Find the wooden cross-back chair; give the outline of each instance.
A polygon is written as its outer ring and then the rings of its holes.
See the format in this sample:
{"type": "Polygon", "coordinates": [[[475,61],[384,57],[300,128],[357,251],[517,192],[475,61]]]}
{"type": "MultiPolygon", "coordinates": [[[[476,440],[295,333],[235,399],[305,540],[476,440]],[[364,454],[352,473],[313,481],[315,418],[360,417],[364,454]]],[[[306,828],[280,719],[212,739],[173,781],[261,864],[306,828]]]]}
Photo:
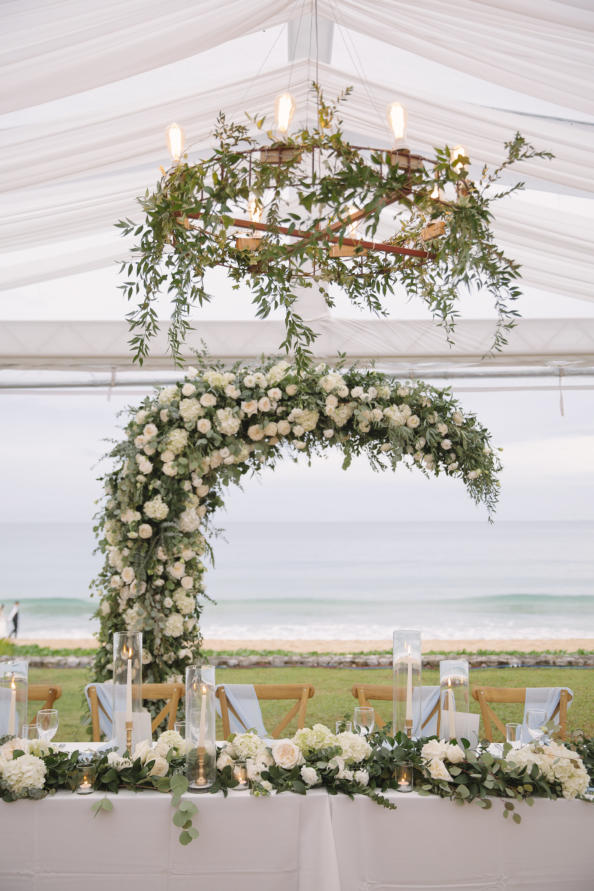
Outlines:
{"type": "MultiPolygon", "coordinates": [[[[297,715],[297,725],[299,729],[304,727],[308,700],[314,696],[315,688],[308,684],[254,684],[254,690],[258,700],[296,700],[294,704],[278,723],[271,732],[272,738],[278,738],[293,718],[297,715]]],[[[226,696],[224,685],[220,685],[215,692],[220,704],[223,738],[227,739],[230,734],[230,727],[229,712],[233,714],[236,719],[241,720],[226,696]]]]}
{"type": "MultiPolygon", "coordinates": [[[[166,730],[173,730],[176,719],[178,706],[185,693],[184,683],[150,683],[141,685],[141,696],[142,700],[156,701],[165,700],[164,706],[151,721],[151,731],[154,732],[164,720],[168,720],[166,730]]],[[[88,690],[88,695],[91,713],[92,725],[92,735],[93,741],[98,742],[101,738],[101,733],[99,715],[99,710],[106,712],[98,698],[95,685],[89,685],[88,690]]]]}
{"type": "MultiPolygon", "coordinates": [[[[493,741],[493,724],[505,740],[506,732],[504,724],[491,707],[490,703],[507,704],[525,704],[526,696],[526,688],[478,687],[473,687],[472,692],[473,698],[479,703],[484,731],[482,737],[491,742],[493,741]]],[[[559,702],[551,718],[559,718],[559,736],[565,740],[566,732],[568,704],[572,701],[572,696],[567,690],[561,689],[559,702]]]]}
{"type": "Polygon", "coordinates": [[[43,709],[49,709],[53,708],[55,701],[61,697],[62,693],[62,688],[58,685],[29,684],[27,696],[29,702],[38,702],[43,703],[38,710],[43,709]]]}
{"type": "MultiPolygon", "coordinates": [[[[384,701],[393,702],[393,685],[388,685],[358,684],[353,686],[351,691],[354,698],[358,700],[360,706],[367,707],[372,707],[372,701],[384,701]]],[[[439,699],[435,706],[422,725],[422,729],[426,727],[437,714],[439,728],[439,699]]],[[[374,713],[376,726],[380,729],[384,727],[385,723],[374,707],[374,713]]],[[[406,694],[406,690],[398,688],[397,693],[400,700],[404,700],[406,694]]]]}

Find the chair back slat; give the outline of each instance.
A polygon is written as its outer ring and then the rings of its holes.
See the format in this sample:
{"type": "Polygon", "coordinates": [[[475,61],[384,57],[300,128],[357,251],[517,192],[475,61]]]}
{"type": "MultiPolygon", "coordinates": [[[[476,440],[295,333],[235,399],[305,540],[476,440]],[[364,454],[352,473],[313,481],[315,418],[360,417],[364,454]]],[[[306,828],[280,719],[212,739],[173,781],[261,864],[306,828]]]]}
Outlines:
{"type": "Polygon", "coordinates": [[[61,697],[62,693],[62,688],[58,685],[30,684],[28,687],[28,692],[27,696],[29,702],[43,702],[39,709],[48,709],[53,708],[55,701],[61,697]]]}
{"type": "MultiPolygon", "coordinates": [[[[357,684],[353,686],[351,692],[354,698],[356,698],[361,706],[368,707],[372,707],[372,701],[382,701],[393,702],[394,691],[392,685],[357,684]]],[[[422,729],[429,725],[433,718],[437,715],[438,725],[439,729],[439,699],[436,704],[421,725],[422,729]]],[[[374,707],[375,722],[377,727],[381,730],[386,724],[374,707]]],[[[400,702],[404,700],[406,692],[403,688],[397,688],[397,696],[400,702]]]]}
{"type": "MultiPolygon", "coordinates": [[[[295,700],[294,704],[275,726],[271,733],[272,738],[279,738],[282,732],[296,716],[299,729],[305,726],[305,721],[308,699],[314,696],[316,690],[312,685],[304,684],[255,684],[254,689],[258,700],[268,701],[289,700],[295,700]]],[[[217,687],[216,694],[220,704],[223,736],[226,740],[230,734],[230,728],[229,711],[239,720],[239,716],[226,696],[224,684],[217,687]]]]}
{"type": "MultiPolygon", "coordinates": [[[[485,687],[473,687],[472,692],[473,698],[479,703],[484,731],[484,738],[492,743],[494,734],[493,725],[505,739],[506,734],[504,723],[491,707],[491,703],[498,704],[519,704],[524,705],[526,701],[526,688],[485,687]]],[[[551,715],[551,719],[558,718],[559,726],[559,734],[562,740],[566,738],[567,714],[567,709],[573,698],[570,692],[565,689],[561,689],[558,704],[551,715]]]]}
{"type": "MultiPolygon", "coordinates": [[[[151,721],[151,729],[154,733],[163,721],[167,720],[166,730],[174,729],[178,707],[184,695],[185,688],[183,683],[150,683],[141,685],[141,694],[142,700],[154,701],[165,700],[165,704],[158,714],[151,721]]],[[[108,715],[98,698],[97,691],[95,685],[89,685],[87,690],[91,714],[93,741],[98,742],[101,738],[101,734],[99,714],[100,710],[106,715],[108,715]]]]}

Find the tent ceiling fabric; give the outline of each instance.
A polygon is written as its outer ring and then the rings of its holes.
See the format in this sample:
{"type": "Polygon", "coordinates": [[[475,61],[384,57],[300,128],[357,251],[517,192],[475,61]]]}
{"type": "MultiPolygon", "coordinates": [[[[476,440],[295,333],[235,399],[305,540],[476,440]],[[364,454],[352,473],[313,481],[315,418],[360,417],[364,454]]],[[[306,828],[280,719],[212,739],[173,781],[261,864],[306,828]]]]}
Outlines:
{"type": "MultiPolygon", "coordinates": [[[[310,87],[316,68],[310,57],[284,65],[278,55],[267,65],[267,52],[284,24],[313,14],[314,0],[172,0],[166,5],[156,0],[105,0],[100,4],[79,0],[14,0],[3,5],[4,45],[0,53],[0,186],[5,208],[0,223],[0,291],[106,268],[126,255],[127,247],[112,226],[119,217],[139,215],[135,198],[156,181],[160,164],[166,163],[164,128],[172,119],[183,125],[196,156],[208,150],[216,114],[222,108],[230,119],[245,121],[245,112],[271,112],[275,95],[290,86],[302,115],[313,108],[310,87]],[[220,52],[222,64],[207,78],[175,77],[176,67],[220,52]],[[151,91],[144,79],[168,71],[167,89],[151,91]],[[245,41],[259,41],[263,58],[243,58],[245,41]],[[114,87],[121,87],[121,102],[110,102],[114,87]]],[[[560,298],[594,299],[593,152],[594,109],[591,92],[594,70],[594,9],[553,0],[348,0],[317,0],[318,14],[353,39],[362,34],[388,60],[407,53],[503,89],[516,91],[523,111],[506,111],[468,102],[436,81],[395,76],[375,84],[366,78],[363,66],[351,55],[352,71],[319,62],[319,80],[329,98],[351,84],[355,91],[343,109],[346,133],[388,147],[384,106],[396,98],[408,107],[410,147],[428,153],[436,144],[464,144],[478,172],[481,163],[496,164],[502,159],[503,142],[519,130],[537,146],[555,152],[553,162],[526,162],[520,171],[533,195],[501,202],[494,225],[502,247],[523,265],[524,283],[560,298]],[[532,112],[535,98],[557,104],[567,114],[532,112]]],[[[454,352],[448,350],[441,330],[428,322],[358,321],[322,316],[318,354],[332,356],[339,348],[363,357],[402,357],[404,361],[478,362],[489,345],[492,322],[461,321],[454,352]]],[[[0,334],[0,366],[23,367],[129,367],[125,322],[33,322],[4,322],[0,334]]],[[[528,364],[564,361],[593,364],[592,320],[524,320],[512,334],[507,352],[491,361],[528,364]]],[[[255,355],[273,350],[282,338],[277,321],[200,323],[214,354],[255,355]]],[[[156,349],[155,366],[170,367],[163,336],[156,349]]]]}
{"type": "MultiPolygon", "coordinates": [[[[352,359],[386,361],[406,366],[480,366],[484,368],[506,366],[565,365],[592,366],[594,354],[594,319],[574,319],[561,322],[555,319],[522,320],[510,334],[508,347],[502,353],[486,356],[492,343],[494,323],[480,320],[458,321],[454,348],[448,345],[443,330],[429,321],[374,320],[362,321],[325,316],[315,320],[311,325],[319,335],[313,347],[315,357],[334,360],[339,352],[344,352],[352,359]]],[[[0,330],[0,368],[80,369],[129,371],[134,368],[128,346],[129,332],[125,322],[107,321],[77,322],[17,322],[4,322],[0,330]]],[[[203,321],[189,336],[182,354],[190,364],[195,350],[200,350],[204,342],[211,357],[228,360],[245,359],[276,351],[271,345],[280,343],[283,335],[282,321],[203,321]]],[[[167,351],[165,320],[143,369],[173,369],[172,361],[167,351]]]]}
{"type": "MultiPolygon", "coordinates": [[[[166,5],[156,0],[104,0],[100,5],[83,0],[61,0],[48,4],[42,0],[21,0],[3,12],[7,49],[0,54],[2,107],[9,110],[31,106],[113,82],[184,58],[262,28],[297,18],[311,5],[301,0],[232,0],[171,0],[166,5]]],[[[594,33],[594,10],[546,0],[426,0],[421,4],[414,0],[318,0],[318,13],[326,19],[456,69],[512,89],[521,81],[523,93],[592,113],[591,85],[594,69],[591,41],[594,33]]]]}

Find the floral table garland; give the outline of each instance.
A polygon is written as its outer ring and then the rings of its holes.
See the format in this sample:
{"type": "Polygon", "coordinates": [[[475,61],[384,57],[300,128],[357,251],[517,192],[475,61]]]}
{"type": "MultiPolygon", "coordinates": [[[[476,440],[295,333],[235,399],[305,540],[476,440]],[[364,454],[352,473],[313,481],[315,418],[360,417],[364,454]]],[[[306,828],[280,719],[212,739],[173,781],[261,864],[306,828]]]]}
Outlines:
{"type": "MultiPolygon", "coordinates": [[[[581,738],[570,747],[554,742],[534,743],[516,750],[505,744],[500,758],[486,750],[472,751],[468,745],[441,741],[435,738],[411,740],[400,734],[394,739],[384,729],[365,737],[349,731],[336,734],[320,723],[297,731],[291,739],[264,740],[251,732],[235,735],[221,746],[217,762],[217,778],[210,791],[226,793],[238,785],[233,768],[238,760],[246,763],[251,793],[259,797],[284,792],[306,794],[309,789],[324,788],[331,794],[362,795],[389,809],[396,809],[396,804],[383,793],[396,787],[395,770],[401,762],[413,763],[416,791],[448,798],[459,804],[476,802],[483,808],[491,808],[493,798],[504,799],[503,816],[521,822],[513,802],[524,801],[531,806],[535,797],[575,799],[584,797],[594,776],[594,740],[581,738]]],[[[173,823],[180,828],[180,843],[187,844],[199,834],[191,824],[198,807],[189,799],[182,797],[188,786],[184,775],[187,744],[176,731],[165,731],[153,745],[149,740],[138,745],[131,757],[113,751],[95,755],[93,789],[116,794],[119,789],[151,789],[172,794],[175,811],[173,823]]],[[[60,789],[75,790],[80,780],[79,752],[64,753],[42,742],[11,738],[0,744],[0,795],[6,803],[24,798],[39,799],[60,789]]],[[[92,804],[95,812],[114,806],[106,797],[92,804]]]]}
{"type": "Polygon", "coordinates": [[[377,370],[319,365],[302,372],[288,362],[269,359],[257,367],[238,365],[229,370],[203,362],[198,368],[189,368],[180,383],[157,390],[130,413],[125,438],[110,452],[114,467],[104,478],[106,498],[95,529],[106,560],[95,584],[101,599],[96,615],[100,619],[99,646],[95,661],[95,680],[100,681],[111,677],[111,646],[114,631],[143,632],[143,677],[148,683],[183,679],[186,666],[199,661],[201,600],[205,598],[204,555],[208,550],[209,516],[223,504],[225,487],[286,457],[311,456],[335,446],[343,453],[345,470],[355,455],[366,454],[374,470],[394,470],[400,463],[429,475],[443,475],[462,481],[471,497],[492,512],[498,497],[499,454],[492,446],[489,433],[472,413],[465,412],[448,389],[437,389],[420,381],[405,385],[377,370]]]}

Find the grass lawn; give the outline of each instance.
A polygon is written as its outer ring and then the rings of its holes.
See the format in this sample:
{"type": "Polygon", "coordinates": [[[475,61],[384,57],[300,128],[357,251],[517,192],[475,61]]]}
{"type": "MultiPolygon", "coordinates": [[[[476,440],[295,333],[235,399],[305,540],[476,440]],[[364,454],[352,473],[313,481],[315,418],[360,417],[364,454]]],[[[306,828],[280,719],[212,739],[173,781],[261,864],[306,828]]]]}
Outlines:
{"type": "MultiPolygon", "coordinates": [[[[352,685],[359,683],[391,684],[391,673],[390,669],[340,669],[290,667],[280,668],[217,669],[217,681],[221,683],[312,683],[316,689],[315,696],[308,703],[307,724],[321,722],[333,727],[335,720],[346,714],[351,715],[356,702],[350,693],[352,685]]],[[[573,690],[574,700],[568,712],[569,729],[583,729],[589,736],[594,736],[594,669],[534,668],[506,668],[502,669],[471,669],[471,684],[508,687],[539,686],[566,686],[573,690]]],[[[88,671],[81,669],[30,669],[30,683],[54,683],[62,686],[62,696],[56,703],[61,718],[56,740],[70,741],[88,738],[88,710],[83,692],[84,685],[91,679],[88,671]]],[[[285,704],[263,703],[263,714],[266,725],[271,727],[288,708],[285,704]]],[[[506,720],[521,720],[521,706],[510,705],[506,707],[496,707],[496,711],[506,720]]],[[[427,670],[423,672],[423,683],[430,685],[439,683],[439,672],[427,670]]],[[[378,703],[378,710],[387,721],[391,718],[391,703],[378,703]]],[[[471,697],[471,710],[478,712],[478,705],[471,697]]],[[[30,716],[34,716],[35,706],[30,704],[30,716]]]]}

